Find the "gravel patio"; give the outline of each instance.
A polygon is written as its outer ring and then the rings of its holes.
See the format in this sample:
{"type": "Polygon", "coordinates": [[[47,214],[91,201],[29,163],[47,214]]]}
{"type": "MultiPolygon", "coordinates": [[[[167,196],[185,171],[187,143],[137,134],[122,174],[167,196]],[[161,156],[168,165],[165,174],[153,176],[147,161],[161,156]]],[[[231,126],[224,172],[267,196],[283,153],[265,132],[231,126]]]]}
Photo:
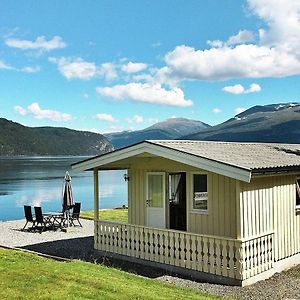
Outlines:
{"type": "Polygon", "coordinates": [[[93,249],[93,221],[84,219],[81,219],[83,227],[76,227],[67,232],[47,230],[41,234],[37,232],[21,231],[21,228],[25,225],[25,220],[21,220],[0,222],[0,246],[11,247],[25,249],[49,255],[72,259],[78,259],[105,264],[111,266],[140,275],[149,277],[153,279],[183,287],[187,287],[223,297],[229,297],[239,299],[249,299],[253,300],[260,299],[300,299],[300,265],[289,270],[275,275],[271,278],[257,283],[247,287],[236,287],[197,282],[178,277],[174,274],[167,274],[162,270],[156,269],[122,261],[99,256],[93,249]]]}

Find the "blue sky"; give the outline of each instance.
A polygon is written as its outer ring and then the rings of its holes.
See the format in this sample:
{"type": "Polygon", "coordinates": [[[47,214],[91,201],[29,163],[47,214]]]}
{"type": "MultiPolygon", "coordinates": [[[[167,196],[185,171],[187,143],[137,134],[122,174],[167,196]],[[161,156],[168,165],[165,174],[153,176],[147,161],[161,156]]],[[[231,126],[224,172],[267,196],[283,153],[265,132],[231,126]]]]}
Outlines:
{"type": "Polygon", "coordinates": [[[283,102],[300,102],[300,2],[292,0],[211,0],[91,1],[54,1],[20,1],[0,1],[0,116],[28,126],[52,126],[94,131],[101,133],[126,130],[137,130],[174,116],[195,119],[214,125],[229,119],[239,112],[252,106],[283,102]]]}

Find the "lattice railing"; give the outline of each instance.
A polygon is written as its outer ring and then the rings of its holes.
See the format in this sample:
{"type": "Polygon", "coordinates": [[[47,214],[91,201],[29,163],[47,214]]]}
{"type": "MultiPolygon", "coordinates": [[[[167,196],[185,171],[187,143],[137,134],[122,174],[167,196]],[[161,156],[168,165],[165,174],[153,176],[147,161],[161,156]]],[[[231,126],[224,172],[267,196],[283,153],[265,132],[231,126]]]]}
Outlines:
{"type": "Polygon", "coordinates": [[[152,261],[186,268],[237,279],[241,279],[242,273],[241,255],[240,252],[242,242],[237,240],[224,238],[163,229],[152,228],[122,223],[117,223],[105,221],[96,221],[98,228],[95,243],[95,247],[99,250],[120,254],[152,261]]]}
{"type": "Polygon", "coordinates": [[[260,236],[251,238],[243,241],[242,246],[243,270],[243,279],[246,279],[261,273],[268,270],[272,268],[274,260],[273,257],[273,245],[274,233],[272,232],[260,236]]]}
{"type": "Polygon", "coordinates": [[[96,230],[95,231],[95,248],[99,250],[106,251],[170,265],[172,265],[209,273],[236,279],[246,279],[261,273],[273,267],[273,233],[269,233],[261,236],[245,240],[238,240],[227,238],[196,234],[185,232],[162,229],[105,221],[95,221],[96,230]]]}

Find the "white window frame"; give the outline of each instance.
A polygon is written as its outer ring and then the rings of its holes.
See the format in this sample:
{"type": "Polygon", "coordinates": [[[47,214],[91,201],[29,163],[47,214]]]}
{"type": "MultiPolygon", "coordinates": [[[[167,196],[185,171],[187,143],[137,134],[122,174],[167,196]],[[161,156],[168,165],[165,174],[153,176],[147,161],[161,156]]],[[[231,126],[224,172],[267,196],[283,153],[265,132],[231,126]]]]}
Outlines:
{"type": "Polygon", "coordinates": [[[192,172],[191,175],[191,212],[194,213],[199,214],[203,214],[208,215],[209,211],[209,201],[210,197],[209,192],[209,174],[206,172],[192,172]],[[207,202],[207,210],[194,208],[194,175],[206,175],[207,177],[207,195],[208,193],[207,202]]]}

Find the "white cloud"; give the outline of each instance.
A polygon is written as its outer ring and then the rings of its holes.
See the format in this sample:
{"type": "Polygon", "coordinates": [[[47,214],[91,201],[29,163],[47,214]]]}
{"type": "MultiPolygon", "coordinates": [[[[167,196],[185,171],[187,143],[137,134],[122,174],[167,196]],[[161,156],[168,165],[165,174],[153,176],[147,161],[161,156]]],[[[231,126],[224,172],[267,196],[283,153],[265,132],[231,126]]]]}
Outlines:
{"type": "Polygon", "coordinates": [[[11,66],[5,63],[4,61],[0,60],[0,69],[18,71],[26,73],[35,73],[40,71],[40,67],[38,66],[31,67],[31,66],[24,67],[19,69],[11,66]]]}
{"type": "Polygon", "coordinates": [[[158,104],[162,104],[181,107],[192,106],[193,102],[190,100],[185,99],[183,91],[179,88],[165,89],[159,84],[152,85],[147,83],[131,83],[123,85],[116,85],[112,87],[99,87],[95,90],[100,94],[104,96],[113,98],[118,100],[122,100],[126,99],[141,102],[158,104]]]}
{"type": "Polygon", "coordinates": [[[208,40],[207,43],[208,45],[214,48],[219,48],[223,46],[224,44],[225,43],[219,40],[208,40]]]}
{"type": "Polygon", "coordinates": [[[33,114],[35,118],[40,119],[49,119],[53,121],[68,121],[72,119],[72,117],[70,114],[64,113],[58,111],[45,109],[41,109],[38,103],[35,102],[28,106],[28,111],[32,114],[33,114]]]}
{"type": "Polygon", "coordinates": [[[158,68],[151,68],[150,67],[148,75],[147,73],[137,74],[131,77],[135,81],[136,81],[148,83],[152,85],[159,84],[163,84],[167,85],[171,87],[177,87],[180,80],[180,78],[174,74],[170,68],[165,66],[166,67],[158,68]]]}
{"type": "Polygon", "coordinates": [[[243,107],[237,107],[237,109],[236,107],[234,111],[236,115],[241,113],[245,111],[247,109],[243,107]]]}
{"type": "Polygon", "coordinates": [[[118,77],[118,75],[116,71],[116,65],[112,63],[104,63],[100,66],[99,73],[100,75],[104,77],[107,81],[111,81],[117,79],[118,77]]]}
{"type": "Polygon", "coordinates": [[[209,49],[197,49],[183,45],[177,47],[165,55],[166,67],[169,71],[164,73],[170,78],[176,78],[180,80],[224,80],[238,78],[280,77],[300,74],[300,1],[288,0],[283,1],[265,0],[248,0],[248,5],[252,13],[260,18],[266,24],[265,28],[261,28],[258,33],[258,42],[254,44],[254,36],[257,34],[247,30],[242,30],[236,35],[229,37],[227,41],[207,41],[213,47],[209,49]]]}
{"type": "Polygon", "coordinates": [[[16,39],[12,38],[5,40],[5,44],[9,47],[17,48],[22,50],[26,50],[30,49],[31,50],[35,50],[50,51],[55,49],[64,48],[67,46],[66,44],[61,37],[55,35],[52,39],[48,40],[43,36],[38,36],[35,41],[25,40],[16,39]]]}
{"type": "Polygon", "coordinates": [[[91,62],[84,61],[82,58],[74,58],[76,59],[67,58],[63,57],[58,59],[50,56],[49,61],[57,64],[58,66],[59,71],[61,72],[63,76],[70,80],[71,79],[75,79],[88,80],[94,77],[97,73],[97,69],[95,63],[91,62]]]}
{"type": "Polygon", "coordinates": [[[233,94],[243,94],[245,90],[243,86],[239,84],[231,86],[225,86],[222,90],[225,92],[233,94]]]}
{"type": "Polygon", "coordinates": [[[283,52],[275,48],[270,48],[263,46],[258,46],[252,45],[239,45],[234,48],[225,47],[221,48],[213,48],[209,50],[196,50],[193,48],[185,46],[179,46],[165,56],[165,59],[169,69],[169,74],[179,77],[182,81],[183,79],[212,80],[223,80],[235,78],[248,78],[277,77],[290,75],[300,73],[300,61],[294,55],[283,52]]]}
{"type": "Polygon", "coordinates": [[[97,119],[106,121],[111,122],[116,122],[117,120],[110,114],[102,113],[100,113],[96,115],[96,117],[97,119]]]}
{"type": "Polygon", "coordinates": [[[259,92],[261,91],[261,88],[259,84],[253,83],[253,85],[252,83],[248,89],[246,89],[240,84],[235,85],[231,86],[225,86],[222,90],[225,92],[233,94],[246,94],[250,93],[259,92]]]}
{"type": "Polygon", "coordinates": [[[249,93],[260,92],[261,90],[261,89],[260,85],[254,83],[252,84],[251,84],[249,88],[246,90],[245,89],[245,93],[249,93]]]}
{"type": "Polygon", "coordinates": [[[58,111],[45,109],[41,109],[41,108],[37,102],[30,104],[26,109],[21,106],[17,105],[14,107],[15,111],[24,116],[25,115],[32,114],[35,118],[40,119],[49,119],[53,121],[68,121],[72,119],[72,117],[70,114],[64,113],[58,111]]]}
{"type": "Polygon", "coordinates": [[[156,70],[155,69],[151,71],[154,73],[152,81],[154,83],[163,84],[167,84],[172,87],[176,87],[178,84],[180,80],[180,77],[175,74],[170,68],[166,66],[156,70]]]}
{"type": "Polygon", "coordinates": [[[144,73],[140,74],[137,74],[132,76],[132,79],[135,81],[137,81],[152,83],[154,82],[154,77],[152,75],[144,73]]]}
{"type": "Polygon", "coordinates": [[[138,115],[134,115],[133,118],[134,122],[137,123],[143,123],[144,121],[144,120],[143,116],[138,115]]]}
{"type": "Polygon", "coordinates": [[[22,106],[17,105],[15,106],[14,107],[15,112],[16,112],[21,115],[23,116],[27,115],[27,110],[22,107],[22,106]]]}
{"type": "Polygon", "coordinates": [[[128,62],[127,64],[122,66],[122,68],[121,68],[123,72],[130,74],[139,72],[146,69],[147,68],[147,64],[143,63],[138,63],[128,62]]]}
{"type": "Polygon", "coordinates": [[[38,66],[33,67],[27,66],[29,67],[24,67],[20,70],[23,72],[28,73],[35,73],[39,72],[41,68],[38,66]]]}
{"type": "Polygon", "coordinates": [[[212,112],[215,113],[220,113],[221,111],[221,109],[217,108],[213,108],[212,112]]]}
{"type": "Polygon", "coordinates": [[[239,34],[229,37],[229,38],[226,43],[228,45],[232,45],[241,44],[251,42],[255,41],[254,40],[254,34],[250,31],[246,30],[242,30],[237,33],[239,34]]]}
{"type": "Polygon", "coordinates": [[[15,68],[7,64],[2,60],[0,60],[0,69],[11,70],[15,70],[15,68]]]}
{"type": "Polygon", "coordinates": [[[128,118],[127,121],[129,123],[134,123],[139,124],[144,122],[144,120],[143,116],[138,115],[134,115],[132,118],[128,118]]]}
{"type": "Polygon", "coordinates": [[[270,0],[248,0],[248,5],[251,11],[266,22],[268,26],[267,30],[262,28],[259,30],[260,44],[271,47],[274,46],[291,55],[295,52],[299,59],[300,52],[299,48],[300,44],[300,2],[296,0],[276,0],[278,1],[270,0]]]}

